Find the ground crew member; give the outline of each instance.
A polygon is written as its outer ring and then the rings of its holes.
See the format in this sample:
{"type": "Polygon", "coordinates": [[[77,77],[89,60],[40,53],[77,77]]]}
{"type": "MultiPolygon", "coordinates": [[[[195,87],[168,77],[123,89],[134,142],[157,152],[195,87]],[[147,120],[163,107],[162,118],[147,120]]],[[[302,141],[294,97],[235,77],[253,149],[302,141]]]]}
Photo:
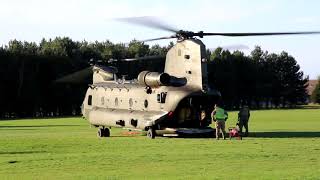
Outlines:
{"type": "Polygon", "coordinates": [[[207,125],[206,118],[206,114],[204,110],[202,110],[200,114],[200,127],[206,127],[207,125]]]}
{"type": "Polygon", "coordinates": [[[220,132],[221,129],[222,136],[224,140],[226,136],[225,125],[225,121],[227,120],[228,116],[227,112],[222,108],[218,105],[216,104],[214,109],[211,115],[213,120],[214,122],[215,120],[216,130],[216,138],[218,141],[220,132]]]}
{"type": "Polygon", "coordinates": [[[244,136],[248,136],[248,123],[250,116],[250,111],[248,106],[243,106],[240,110],[238,114],[238,121],[240,133],[242,134],[242,131],[243,127],[246,129],[244,135],[244,136]]]}

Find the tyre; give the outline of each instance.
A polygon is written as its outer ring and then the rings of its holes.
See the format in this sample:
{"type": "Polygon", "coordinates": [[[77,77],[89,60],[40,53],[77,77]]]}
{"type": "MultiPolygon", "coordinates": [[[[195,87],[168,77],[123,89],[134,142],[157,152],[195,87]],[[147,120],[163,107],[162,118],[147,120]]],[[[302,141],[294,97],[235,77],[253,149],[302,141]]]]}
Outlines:
{"type": "Polygon", "coordinates": [[[104,130],[105,129],[99,128],[97,132],[97,136],[101,138],[102,137],[104,137],[104,130]]]}
{"type": "Polygon", "coordinates": [[[105,128],[104,131],[103,135],[105,135],[102,137],[110,137],[110,130],[107,128],[105,128]]]}
{"type": "Polygon", "coordinates": [[[148,137],[152,139],[156,138],[155,137],[155,130],[153,128],[149,128],[147,132],[147,137],[148,137]]]}

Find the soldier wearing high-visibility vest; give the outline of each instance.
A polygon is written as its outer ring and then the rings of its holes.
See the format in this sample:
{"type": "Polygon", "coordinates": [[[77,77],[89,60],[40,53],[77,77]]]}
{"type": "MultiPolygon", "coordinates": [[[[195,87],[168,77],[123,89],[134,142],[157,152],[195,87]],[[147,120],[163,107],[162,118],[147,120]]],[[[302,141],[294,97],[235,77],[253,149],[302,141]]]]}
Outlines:
{"type": "Polygon", "coordinates": [[[226,135],[225,126],[225,121],[227,120],[228,116],[227,112],[222,108],[220,106],[216,104],[214,109],[211,115],[214,122],[215,122],[216,130],[216,138],[218,141],[220,132],[221,131],[223,139],[225,139],[226,135]]]}

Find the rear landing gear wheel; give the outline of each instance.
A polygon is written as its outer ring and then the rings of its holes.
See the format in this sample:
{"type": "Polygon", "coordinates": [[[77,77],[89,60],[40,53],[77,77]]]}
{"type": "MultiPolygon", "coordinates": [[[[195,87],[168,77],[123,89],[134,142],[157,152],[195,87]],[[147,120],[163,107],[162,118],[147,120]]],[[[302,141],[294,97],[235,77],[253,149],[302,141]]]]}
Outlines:
{"type": "Polygon", "coordinates": [[[101,138],[102,137],[104,137],[104,129],[103,128],[99,128],[97,132],[97,136],[101,138]]]}
{"type": "Polygon", "coordinates": [[[105,128],[104,131],[104,137],[110,137],[110,130],[107,128],[105,128]]]}
{"type": "Polygon", "coordinates": [[[154,129],[153,128],[149,128],[147,132],[147,137],[148,137],[152,139],[154,139],[156,134],[154,129]]]}
{"type": "Polygon", "coordinates": [[[97,134],[98,137],[110,137],[110,130],[107,128],[99,128],[97,134]]]}

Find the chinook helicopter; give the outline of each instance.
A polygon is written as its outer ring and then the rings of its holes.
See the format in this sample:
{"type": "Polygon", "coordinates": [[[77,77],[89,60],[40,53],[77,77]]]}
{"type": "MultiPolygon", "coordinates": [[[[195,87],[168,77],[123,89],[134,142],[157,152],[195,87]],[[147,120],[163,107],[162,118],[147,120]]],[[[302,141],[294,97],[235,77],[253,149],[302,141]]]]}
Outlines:
{"type": "MultiPolygon", "coordinates": [[[[125,18],[117,20],[172,32],[171,36],[157,38],[144,40],[143,42],[173,38],[177,39],[176,44],[170,48],[166,55],[164,71],[160,72],[141,71],[135,79],[127,80],[123,78],[118,79],[116,74],[118,70],[114,67],[110,67],[98,65],[94,65],[91,69],[93,73],[93,82],[89,87],[86,93],[81,109],[83,116],[93,126],[99,128],[97,133],[99,137],[110,137],[110,127],[120,127],[133,130],[139,130],[146,131],[148,137],[153,139],[157,135],[176,136],[186,134],[214,134],[214,129],[210,128],[211,120],[210,115],[215,103],[220,100],[221,94],[208,85],[206,47],[200,39],[206,36],[227,36],[231,37],[254,36],[291,35],[314,34],[319,34],[320,32],[316,31],[302,32],[278,32],[256,33],[208,33],[201,31],[197,32],[178,30],[149,17],[139,17],[135,18],[125,18]],[[205,118],[201,117],[201,113],[205,113],[205,118]]],[[[72,78],[84,73],[79,73],[69,76],[72,78]]]]}

